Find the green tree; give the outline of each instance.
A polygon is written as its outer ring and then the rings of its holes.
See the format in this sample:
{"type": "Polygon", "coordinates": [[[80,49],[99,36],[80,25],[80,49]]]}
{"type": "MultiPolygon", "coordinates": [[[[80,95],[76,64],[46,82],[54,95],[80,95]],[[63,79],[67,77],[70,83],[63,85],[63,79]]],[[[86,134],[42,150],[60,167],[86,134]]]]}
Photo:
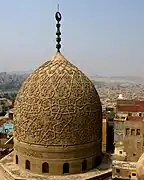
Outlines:
{"type": "Polygon", "coordinates": [[[4,102],[2,105],[2,111],[0,115],[3,116],[5,116],[7,111],[7,108],[4,102]]]}

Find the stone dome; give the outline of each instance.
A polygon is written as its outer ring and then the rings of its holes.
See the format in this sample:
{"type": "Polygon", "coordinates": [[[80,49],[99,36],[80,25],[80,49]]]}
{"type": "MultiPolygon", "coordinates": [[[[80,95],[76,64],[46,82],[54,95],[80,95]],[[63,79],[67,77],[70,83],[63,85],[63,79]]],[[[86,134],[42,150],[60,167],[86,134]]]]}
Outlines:
{"type": "Polygon", "coordinates": [[[99,96],[93,84],[78,68],[73,65],[60,54],[62,53],[57,53],[52,59],[52,60],[45,63],[33,72],[23,84],[18,94],[15,102],[14,113],[14,138],[19,142],[44,146],[55,145],[76,145],[95,142],[100,145],[101,137],[101,105],[99,96]]]}
{"type": "Polygon", "coordinates": [[[73,174],[83,172],[95,167],[100,161],[102,156],[101,147],[102,126],[101,113],[101,105],[99,96],[93,84],[80,70],[68,61],[58,52],[52,59],[53,60],[47,62],[34,71],[23,84],[18,94],[15,102],[14,111],[14,160],[21,168],[29,170],[33,173],[39,174],[60,175],[67,173],[73,174]]]}

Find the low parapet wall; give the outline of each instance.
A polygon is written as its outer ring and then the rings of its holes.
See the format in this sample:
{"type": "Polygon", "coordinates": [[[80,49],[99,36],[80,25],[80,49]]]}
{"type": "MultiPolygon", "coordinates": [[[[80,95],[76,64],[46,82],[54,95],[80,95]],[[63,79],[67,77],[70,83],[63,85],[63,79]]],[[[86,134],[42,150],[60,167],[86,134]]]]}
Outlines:
{"type": "Polygon", "coordinates": [[[6,168],[1,164],[0,165],[0,180],[26,180],[26,179],[13,176],[14,175],[10,172],[6,170],[8,169],[4,169],[6,168]]]}
{"type": "Polygon", "coordinates": [[[87,179],[85,180],[106,180],[112,177],[112,170],[109,171],[102,174],[100,174],[94,177],[87,179]]]}

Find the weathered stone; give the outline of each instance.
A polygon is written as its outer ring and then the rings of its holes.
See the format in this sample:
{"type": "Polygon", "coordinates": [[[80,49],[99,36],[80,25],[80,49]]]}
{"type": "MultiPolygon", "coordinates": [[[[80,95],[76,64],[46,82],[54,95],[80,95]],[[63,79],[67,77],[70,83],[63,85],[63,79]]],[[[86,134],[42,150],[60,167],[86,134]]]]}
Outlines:
{"type": "Polygon", "coordinates": [[[63,163],[69,163],[69,170],[70,174],[83,172],[82,167],[82,161],[87,161],[86,170],[92,169],[94,158],[101,155],[101,142],[102,132],[101,105],[99,96],[92,82],[76,67],[68,61],[58,52],[57,55],[50,61],[46,63],[34,71],[23,84],[16,98],[14,110],[14,141],[15,157],[18,157],[19,161],[19,165],[23,170],[27,159],[31,164],[31,172],[39,174],[42,174],[42,163],[46,161],[49,165],[49,174],[54,175],[59,175],[63,174],[63,163]]]}

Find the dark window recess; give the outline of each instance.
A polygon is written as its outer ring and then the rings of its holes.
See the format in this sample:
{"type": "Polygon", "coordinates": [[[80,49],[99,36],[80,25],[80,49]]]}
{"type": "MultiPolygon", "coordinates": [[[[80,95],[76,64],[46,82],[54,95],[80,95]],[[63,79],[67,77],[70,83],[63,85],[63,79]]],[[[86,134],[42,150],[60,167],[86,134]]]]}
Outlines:
{"type": "Polygon", "coordinates": [[[132,113],[128,113],[128,116],[132,116],[132,113]]]}
{"type": "Polygon", "coordinates": [[[116,173],[120,173],[120,169],[116,169],[116,173]]]}
{"type": "Polygon", "coordinates": [[[137,129],[136,131],[136,135],[140,135],[140,129],[137,129]]]}
{"type": "Polygon", "coordinates": [[[26,165],[25,163],[26,169],[30,170],[30,161],[28,160],[26,160],[26,165]]]}
{"type": "Polygon", "coordinates": [[[136,173],[132,173],[132,176],[136,176],[136,173]]]}
{"type": "Polygon", "coordinates": [[[85,159],[82,163],[82,171],[86,171],[87,169],[87,161],[85,159]]]}
{"type": "Polygon", "coordinates": [[[16,154],[16,164],[18,164],[18,156],[16,154]]]}
{"type": "Polygon", "coordinates": [[[122,151],[119,151],[120,154],[122,154],[122,151]]]}
{"type": "Polygon", "coordinates": [[[63,174],[65,174],[69,173],[69,164],[68,163],[64,163],[63,166],[63,174]]]}
{"type": "Polygon", "coordinates": [[[126,128],[126,130],[125,134],[128,135],[129,135],[130,129],[128,128],[126,128]]]}
{"type": "Polygon", "coordinates": [[[135,135],[135,129],[131,129],[131,135],[135,135]]]}
{"type": "Polygon", "coordinates": [[[42,173],[49,173],[49,166],[47,162],[44,162],[42,165],[42,173]]]}

